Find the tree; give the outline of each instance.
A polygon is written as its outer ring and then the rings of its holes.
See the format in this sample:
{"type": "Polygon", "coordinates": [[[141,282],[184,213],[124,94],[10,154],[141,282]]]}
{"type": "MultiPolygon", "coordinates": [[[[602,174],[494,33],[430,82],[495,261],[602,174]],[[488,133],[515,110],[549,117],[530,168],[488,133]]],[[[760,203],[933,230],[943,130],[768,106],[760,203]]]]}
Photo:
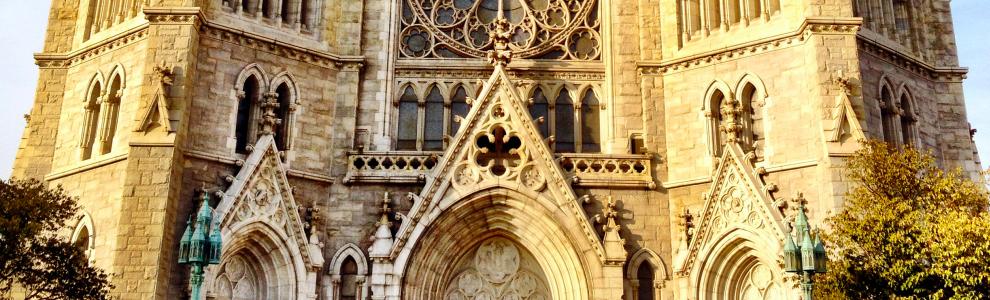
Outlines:
{"type": "Polygon", "coordinates": [[[831,229],[822,235],[832,251],[829,272],[817,279],[819,299],[990,299],[990,216],[987,212],[988,198],[984,189],[978,184],[964,177],[960,171],[946,172],[939,168],[931,155],[909,148],[898,148],[874,141],[864,141],[864,147],[848,160],[848,176],[856,185],[847,196],[844,209],[825,221],[831,229]]]}
{"type": "Polygon", "coordinates": [[[25,299],[107,299],[111,288],[106,273],[88,264],[88,260],[83,251],[74,245],[63,236],[56,234],[77,212],[78,208],[75,199],[65,195],[61,188],[50,189],[43,183],[36,180],[15,181],[0,181],[0,299],[7,299],[15,289],[19,292],[23,291],[25,299]]]}

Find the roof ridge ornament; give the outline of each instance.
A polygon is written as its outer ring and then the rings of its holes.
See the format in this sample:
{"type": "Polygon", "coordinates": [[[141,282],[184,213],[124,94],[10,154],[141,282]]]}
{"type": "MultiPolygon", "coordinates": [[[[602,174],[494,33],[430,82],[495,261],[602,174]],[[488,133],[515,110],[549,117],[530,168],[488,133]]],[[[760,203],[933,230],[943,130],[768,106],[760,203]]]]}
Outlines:
{"type": "Polygon", "coordinates": [[[500,16],[499,18],[495,20],[495,30],[488,33],[491,41],[492,39],[495,49],[488,52],[488,57],[491,64],[495,66],[502,66],[504,67],[511,62],[512,56],[512,51],[509,47],[511,37],[511,33],[509,30],[509,21],[505,18],[500,16]]]}

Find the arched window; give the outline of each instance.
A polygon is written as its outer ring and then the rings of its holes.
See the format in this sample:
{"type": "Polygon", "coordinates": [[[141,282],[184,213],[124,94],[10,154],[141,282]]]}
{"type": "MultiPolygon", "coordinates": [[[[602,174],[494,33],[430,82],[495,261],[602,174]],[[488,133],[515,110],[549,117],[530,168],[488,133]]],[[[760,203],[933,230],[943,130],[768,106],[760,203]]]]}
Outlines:
{"type": "Polygon", "coordinates": [[[726,97],[724,93],[720,90],[716,90],[712,96],[711,103],[711,117],[714,121],[714,132],[712,133],[715,137],[714,142],[715,147],[714,151],[716,157],[721,156],[723,149],[727,141],[726,134],[724,128],[723,111],[722,107],[726,97]]]}
{"type": "Polygon", "coordinates": [[[910,146],[917,146],[916,131],[916,126],[917,120],[914,113],[914,108],[908,93],[905,92],[901,95],[900,104],[902,112],[900,116],[902,139],[904,144],[910,146]]]}
{"type": "Polygon", "coordinates": [[[443,150],[443,144],[444,99],[438,87],[434,84],[429,91],[426,97],[425,110],[424,139],[423,150],[443,150]]]}
{"type": "Polygon", "coordinates": [[[357,264],[353,258],[353,257],[348,256],[341,267],[340,300],[355,300],[358,293],[357,278],[358,271],[357,264]]]}
{"type": "Polygon", "coordinates": [[[93,225],[92,220],[88,214],[84,214],[74,229],[70,242],[84,254],[88,262],[92,264],[94,260],[95,244],[93,225]]]}
{"type": "Polygon", "coordinates": [[[592,89],[586,90],[582,99],[581,112],[581,121],[582,145],[581,152],[586,153],[596,153],[601,152],[600,112],[601,108],[597,97],[592,89]]]}
{"type": "Polygon", "coordinates": [[[662,260],[652,251],[646,248],[642,248],[630,256],[626,269],[627,288],[625,300],[661,300],[662,296],[661,290],[667,279],[666,270],[662,260]]]}
{"type": "Polygon", "coordinates": [[[95,142],[99,120],[101,97],[103,90],[102,84],[98,79],[94,79],[90,85],[89,92],[85,101],[84,107],[85,113],[80,143],[81,152],[81,159],[86,160],[91,158],[93,153],[93,146],[95,142]]]}
{"type": "Polygon", "coordinates": [[[706,29],[709,31],[719,30],[722,25],[722,15],[721,11],[720,0],[706,0],[706,9],[707,24],[706,29]]]}
{"type": "Polygon", "coordinates": [[[467,97],[467,93],[463,85],[456,88],[451,100],[449,135],[451,136],[455,136],[462,124],[455,122],[455,116],[459,116],[462,118],[466,118],[470,108],[466,101],[467,97]]]}
{"type": "Polygon", "coordinates": [[[763,10],[761,0],[745,0],[746,6],[746,13],[745,18],[750,21],[753,21],[757,19],[761,16],[763,10]]]}
{"type": "Polygon", "coordinates": [[[118,117],[119,113],[119,106],[122,95],[122,79],[120,74],[115,74],[111,80],[110,87],[105,100],[102,106],[104,106],[103,111],[101,130],[101,139],[100,147],[101,149],[100,154],[107,154],[111,152],[113,147],[113,142],[117,128],[118,117]]]}
{"type": "Polygon", "coordinates": [[[367,262],[362,251],[355,244],[348,244],[338,250],[330,262],[329,278],[329,282],[326,293],[328,300],[353,300],[366,299],[368,293],[366,283],[368,273],[367,262]]]}
{"type": "Polygon", "coordinates": [[[256,9],[257,5],[256,4],[258,0],[241,0],[242,10],[245,13],[251,16],[256,15],[254,14],[258,11],[256,9]]]}
{"type": "Polygon", "coordinates": [[[276,90],[278,106],[275,111],[276,115],[282,122],[275,128],[274,138],[276,145],[279,150],[288,150],[290,144],[291,120],[291,111],[293,103],[293,95],[288,84],[287,83],[283,83],[278,86],[276,90]]]}
{"type": "Polygon", "coordinates": [[[418,124],[418,99],[412,86],[406,86],[399,100],[398,107],[398,124],[397,141],[396,150],[417,150],[418,124]]]}
{"type": "Polygon", "coordinates": [[[260,0],[262,1],[262,5],[261,9],[262,15],[265,18],[271,19],[274,18],[274,10],[272,6],[274,6],[272,4],[273,0],[260,0]]]}
{"type": "Polygon", "coordinates": [[[290,2],[293,1],[285,0],[281,0],[281,7],[279,16],[283,24],[290,25],[294,23],[293,16],[291,12],[290,2]]]}
{"type": "Polygon", "coordinates": [[[652,266],[647,262],[640,265],[637,271],[637,277],[638,285],[636,293],[637,293],[637,300],[655,300],[655,290],[652,282],[655,280],[655,275],[652,266]]]}
{"type": "Polygon", "coordinates": [[[314,12],[312,11],[314,7],[313,0],[302,0],[300,12],[300,17],[299,22],[301,22],[301,28],[308,30],[312,29],[313,25],[312,26],[314,12]]]}
{"type": "Polygon", "coordinates": [[[529,114],[536,120],[543,116],[544,122],[536,124],[543,138],[550,136],[550,125],[549,104],[542,88],[538,87],[534,90],[533,95],[532,94],[533,103],[529,108],[529,114]]]}
{"type": "Polygon", "coordinates": [[[896,105],[890,88],[885,84],[881,89],[880,100],[883,140],[892,145],[898,145],[900,137],[897,132],[897,123],[899,119],[897,116],[896,105]]]}
{"type": "Polygon", "coordinates": [[[242,89],[239,93],[236,118],[235,133],[236,145],[235,151],[242,154],[247,153],[247,146],[255,140],[251,133],[254,131],[254,106],[258,101],[260,87],[258,77],[251,75],[244,81],[242,89]]]}
{"type": "Polygon", "coordinates": [[[574,117],[575,119],[574,105],[571,96],[566,88],[562,88],[559,93],[554,105],[554,114],[555,118],[554,122],[555,152],[572,152],[576,151],[575,142],[575,126],[574,117]]]}
{"type": "Polygon", "coordinates": [[[756,124],[754,119],[757,115],[754,109],[753,103],[757,100],[757,89],[751,84],[747,83],[744,87],[740,96],[741,113],[739,117],[739,121],[742,126],[742,130],[740,134],[740,145],[745,152],[756,151],[756,142],[758,139],[755,128],[756,124]]]}

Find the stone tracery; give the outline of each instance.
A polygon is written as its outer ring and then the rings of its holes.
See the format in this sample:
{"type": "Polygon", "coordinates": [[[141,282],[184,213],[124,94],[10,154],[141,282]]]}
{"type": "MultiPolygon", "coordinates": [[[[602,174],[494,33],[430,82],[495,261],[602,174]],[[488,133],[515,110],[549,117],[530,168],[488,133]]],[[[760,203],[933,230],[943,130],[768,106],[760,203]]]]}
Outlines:
{"type": "Polygon", "coordinates": [[[527,300],[548,299],[550,294],[547,288],[540,269],[530,254],[520,249],[512,242],[503,238],[492,238],[482,243],[466,261],[462,263],[460,273],[450,282],[446,292],[447,299],[520,299],[527,300]]]}
{"type": "Polygon", "coordinates": [[[400,52],[404,58],[435,58],[448,57],[483,58],[494,47],[489,35],[495,29],[498,18],[508,20],[508,32],[511,33],[509,46],[516,57],[525,58],[572,60],[599,60],[601,50],[600,25],[597,0],[589,0],[404,0],[401,19],[400,52]]]}

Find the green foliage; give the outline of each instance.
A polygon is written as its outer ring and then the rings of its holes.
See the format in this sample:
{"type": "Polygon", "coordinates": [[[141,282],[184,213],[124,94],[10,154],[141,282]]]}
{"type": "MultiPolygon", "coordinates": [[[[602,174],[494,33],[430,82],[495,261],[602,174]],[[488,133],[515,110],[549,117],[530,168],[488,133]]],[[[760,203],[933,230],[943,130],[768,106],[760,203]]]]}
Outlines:
{"type": "Polygon", "coordinates": [[[818,299],[990,299],[990,216],[987,212],[988,199],[984,189],[957,171],[947,173],[938,168],[932,156],[912,149],[891,147],[880,142],[866,141],[863,148],[848,160],[848,177],[857,184],[848,195],[843,210],[826,221],[832,230],[823,236],[831,251],[830,272],[816,279],[818,299]]]}
{"type": "Polygon", "coordinates": [[[66,196],[60,188],[48,189],[44,183],[34,180],[26,181],[0,181],[0,299],[8,298],[14,288],[23,293],[26,299],[107,299],[111,287],[104,272],[89,265],[83,251],[64,238],[56,234],[78,210],[75,199],[66,196]]]}

